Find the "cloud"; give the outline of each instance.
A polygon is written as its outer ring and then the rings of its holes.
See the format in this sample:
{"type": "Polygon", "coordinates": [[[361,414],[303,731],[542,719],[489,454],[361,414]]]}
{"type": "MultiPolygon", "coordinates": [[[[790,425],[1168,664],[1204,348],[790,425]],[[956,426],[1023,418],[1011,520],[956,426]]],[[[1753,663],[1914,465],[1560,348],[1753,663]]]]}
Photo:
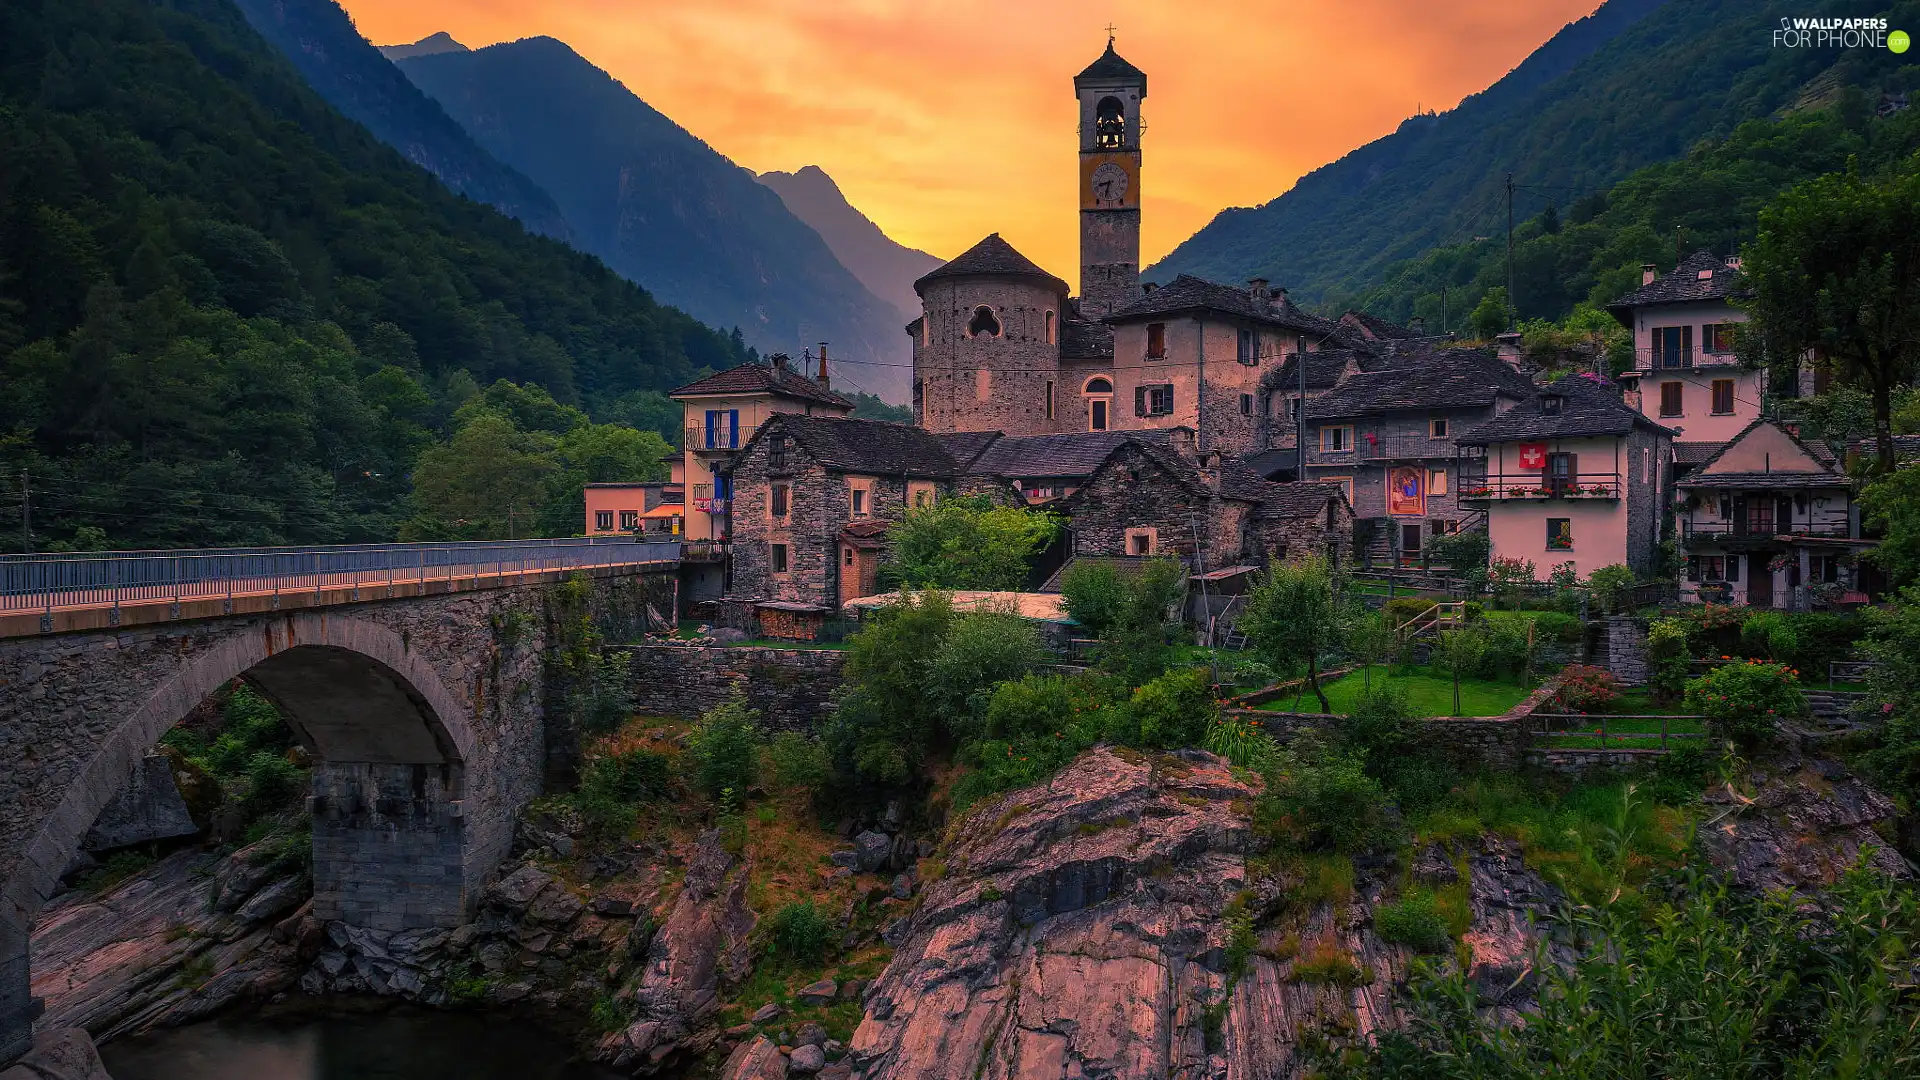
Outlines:
{"type": "Polygon", "coordinates": [[[1118,50],[1149,75],[1143,174],[1143,256],[1157,259],[1226,206],[1262,204],[1286,190],[1300,175],[1392,130],[1417,109],[1445,109],[1496,80],[1567,22],[1591,12],[1597,0],[1450,0],[1293,0],[1213,0],[1173,4],[1148,0],[700,0],[343,0],[364,35],[381,44],[412,40],[442,29],[472,47],[544,33],[559,38],[725,155],[756,171],[818,165],[830,173],[852,202],[899,241],[950,257],[993,230],[1071,282],[1077,260],[1074,75],[1101,52],[1107,20],[1118,24],[1118,50]]]}

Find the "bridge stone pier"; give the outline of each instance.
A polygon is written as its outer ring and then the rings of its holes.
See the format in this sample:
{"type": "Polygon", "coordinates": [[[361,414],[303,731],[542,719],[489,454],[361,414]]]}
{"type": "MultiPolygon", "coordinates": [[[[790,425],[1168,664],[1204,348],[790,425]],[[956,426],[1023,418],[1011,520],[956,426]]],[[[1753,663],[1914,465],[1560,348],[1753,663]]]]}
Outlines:
{"type": "Polygon", "coordinates": [[[559,574],[471,590],[187,621],[0,639],[0,1066],[27,1050],[37,1009],[30,993],[29,939],[37,911],[57,889],[83,835],[163,734],[226,682],[241,677],[276,704],[312,757],[315,917],[389,930],[459,925],[471,912],[480,891],[510,848],[516,812],[539,793],[547,762],[546,655],[561,627],[577,624],[580,613],[556,598],[564,588],[595,607],[608,593],[672,581],[672,572],[597,569],[586,572],[588,587],[558,586],[559,574]]]}

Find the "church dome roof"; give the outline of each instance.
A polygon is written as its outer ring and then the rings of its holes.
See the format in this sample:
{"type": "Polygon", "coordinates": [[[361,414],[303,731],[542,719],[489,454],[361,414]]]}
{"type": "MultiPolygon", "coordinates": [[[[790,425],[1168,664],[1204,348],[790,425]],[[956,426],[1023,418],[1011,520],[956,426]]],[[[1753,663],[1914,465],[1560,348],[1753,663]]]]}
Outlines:
{"type": "Polygon", "coordinates": [[[1111,39],[1102,55],[1075,77],[1076,90],[1083,89],[1082,83],[1138,82],[1142,98],[1146,96],[1146,74],[1116,53],[1111,39]]]}
{"type": "Polygon", "coordinates": [[[1064,281],[1046,271],[1015,249],[996,232],[988,236],[965,252],[915,281],[916,292],[923,292],[926,283],[943,278],[967,276],[1004,276],[1037,278],[1050,285],[1062,296],[1070,295],[1070,290],[1064,281]]]}

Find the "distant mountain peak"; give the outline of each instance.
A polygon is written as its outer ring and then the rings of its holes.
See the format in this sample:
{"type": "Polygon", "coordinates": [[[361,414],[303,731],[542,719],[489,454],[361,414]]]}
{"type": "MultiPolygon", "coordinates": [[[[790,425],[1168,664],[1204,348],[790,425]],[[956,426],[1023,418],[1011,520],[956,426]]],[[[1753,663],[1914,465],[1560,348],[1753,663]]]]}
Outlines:
{"type": "Polygon", "coordinates": [[[391,60],[398,60],[411,57],[453,52],[470,52],[469,48],[452,37],[448,32],[440,31],[412,43],[380,46],[376,47],[391,60]]]}
{"type": "Polygon", "coordinates": [[[849,201],[830,175],[817,165],[807,165],[793,172],[771,171],[758,175],[759,182],[777,193],[790,211],[821,235],[838,260],[852,272],[870,292],[893,305],[907,321],[919,315],[920,305],[911,282],[943,263],[938,257],[897,243],[849,201]]]}

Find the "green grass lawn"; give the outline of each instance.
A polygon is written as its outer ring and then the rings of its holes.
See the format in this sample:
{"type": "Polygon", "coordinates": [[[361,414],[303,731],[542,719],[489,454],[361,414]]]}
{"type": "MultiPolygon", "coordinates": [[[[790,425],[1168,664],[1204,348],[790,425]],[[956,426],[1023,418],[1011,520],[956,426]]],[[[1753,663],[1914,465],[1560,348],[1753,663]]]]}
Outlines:
{"type": "MultiPolygon", "coordinates": [[[[1374,685],[1385,681],[1404,689],[1415,716],[1453,716],[1453,683],[1449,677],[1419,668],[1410,673],[1393,672],[1385,667],[1374,667],[1370,673],[1374,685]]],[[[1525,699],[1531,690],[1513,683],[1464,678],[1460,685],[1460,716],[1495,716],[1503,714],[1525,699]]],[[[1333,713],[1347,713],[1367,682],[1362,674],[1357,671],[1324,685],[1333,713]]],[[[1262,705],[1262,709],[1277,711],[1318,711],[1320,705],[1311,692],[1303,689],[1298,696],[1290,696],[1262,705]]]]}
{"type": "MultiPolygon", "coordinates": [[[[1682,717],[1686,710],[1677,703],[1668,705],[1655,702],[1649,692],[1643,689],[1625,690],[1604,719],[1597,715],[1585,720],[1550,721],[1555,727],[1582,734],[1538,736],[1537,745],[1563,749],[1626,748],[1659,749],[1661,740],[1655,738],[1616,738],[1621,735],[1657,735],[1664,729],[1671,736],[1703,735],[1705,730],[1701,720],[1682,717]],[[1603,722],[1606,735],[1604,743],[1599,735],[1603,722]]],[[[1681,744],[1700,741],[1696,739],[1682,739],[1681,744]]]]}

